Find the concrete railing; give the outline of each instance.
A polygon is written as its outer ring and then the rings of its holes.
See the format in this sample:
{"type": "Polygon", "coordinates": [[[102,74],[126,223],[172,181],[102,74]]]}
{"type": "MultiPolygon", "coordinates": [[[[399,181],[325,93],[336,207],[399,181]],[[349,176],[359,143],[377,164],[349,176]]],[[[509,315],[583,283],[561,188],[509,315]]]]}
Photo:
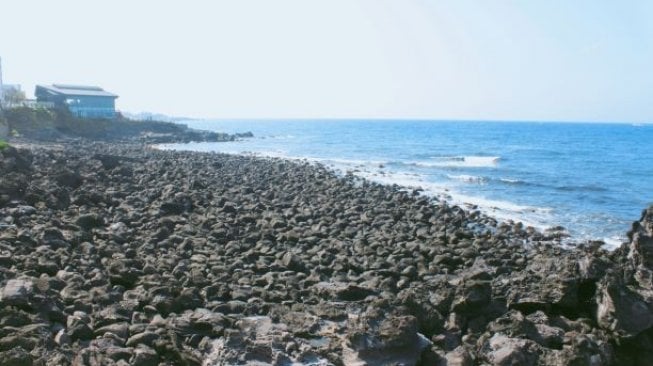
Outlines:
{"type": "Polygon", "coordinates": [[[55,107],[55,104],[52,102],[42,102],[31,100],[25,100],[27,101],[15,102],[0,102],[2,108],[7,109],[21,108],[44,109],[51,109],[55,107]]]}

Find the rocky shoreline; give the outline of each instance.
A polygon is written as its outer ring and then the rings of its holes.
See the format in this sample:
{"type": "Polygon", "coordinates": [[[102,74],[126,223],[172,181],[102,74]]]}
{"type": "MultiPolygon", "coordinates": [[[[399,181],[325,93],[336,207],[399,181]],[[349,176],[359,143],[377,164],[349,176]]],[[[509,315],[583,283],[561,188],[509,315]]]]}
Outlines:
{"type": "Polygon", "coordinates": [[[558,246],[556,234],[544,234],[516,224],[500,223],[477,212],[464,210],[399,187],[376,184],[350,176],[339,177],[320,165],[254,157],[154,150],[137,143],[112,144],[70,141],[55,149],[33,144],[30,150],[3,149],[0,154],[0,365],[578,365],[649,365],[653,363],[653,208],[647,209],[629,233],[630,242],[611,253],[600,249],[601,243],[586,243],[571,251],[558,246]]]}
{"type": "Polygon", "coordinates": [[[0,140],[10,138],[14,140],[18,137],[32,141],[50,142],[68,140],[84,140],[127,143],[145,143],[152,144],[200,142],[216,142],[233,141],[237,139],[253,137],[251,132],[230,134],[189,128],[186,124],[152,120],[133,120],[124,118],[91,120],[87,119],[78,119],[65,110],[55,109],[51,110],[26,108],[13,108],[4,111],[0,110],[0,140]]]}

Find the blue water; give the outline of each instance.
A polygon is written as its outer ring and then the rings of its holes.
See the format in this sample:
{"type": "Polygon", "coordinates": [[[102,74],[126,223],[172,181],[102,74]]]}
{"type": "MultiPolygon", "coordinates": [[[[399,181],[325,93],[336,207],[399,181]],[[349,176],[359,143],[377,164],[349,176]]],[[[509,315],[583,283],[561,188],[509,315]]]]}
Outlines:
{"type": "Polygon", "coordinates": [[[380,182],[422,188],[425,192],[461,205],[476,205],[485,212],[502,220],[517,220],[541,229],[558,225],[566,227],[574,240],[603,240],[613,247],[623,240],[631,222],[639,218],[642,209],[653,203],[653,125],[490,122],[362,120],[249,121],[186,121],[190,127],[231,133],[251,131],[255,138],[226,143],[193,143],[174,147],[185,149],[234,153],[251,153],[264,156],[303,158],[322,163],[342,172],[348,172],[380,182]]]}

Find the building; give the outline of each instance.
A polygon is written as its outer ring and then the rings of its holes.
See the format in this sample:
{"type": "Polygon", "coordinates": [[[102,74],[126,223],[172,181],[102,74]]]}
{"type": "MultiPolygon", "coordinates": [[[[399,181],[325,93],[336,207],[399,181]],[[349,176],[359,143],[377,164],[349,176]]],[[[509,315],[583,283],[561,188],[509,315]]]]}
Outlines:
{"type": "Polygon", "coordinates": [[[118,96],[108,92],[99,87],[91,86],[54,84],[52,85],[36,85],[35,94],[38,102],[51,102],[57,107],[66,108],[75,116],[81,118],[104,118],[111,119],[116,117],[115,104],[115,100],[118,96]]]}

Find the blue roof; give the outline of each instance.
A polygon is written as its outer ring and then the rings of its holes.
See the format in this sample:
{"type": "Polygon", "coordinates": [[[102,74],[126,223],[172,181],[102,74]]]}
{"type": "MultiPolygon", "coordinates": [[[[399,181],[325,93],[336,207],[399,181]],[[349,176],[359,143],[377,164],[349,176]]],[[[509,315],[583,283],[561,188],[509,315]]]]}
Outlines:
{"type": "Polygon", "coordinates": [[[56,94],[70,96],[90,96],[107,97],[118,98],[118,95],[105,91],[101,88],[96,86],[70,85],[62,84],[54,84],[52,85],[37,85],[38,88],[41,88],[48,92],[52,94],[56,94]]]}

